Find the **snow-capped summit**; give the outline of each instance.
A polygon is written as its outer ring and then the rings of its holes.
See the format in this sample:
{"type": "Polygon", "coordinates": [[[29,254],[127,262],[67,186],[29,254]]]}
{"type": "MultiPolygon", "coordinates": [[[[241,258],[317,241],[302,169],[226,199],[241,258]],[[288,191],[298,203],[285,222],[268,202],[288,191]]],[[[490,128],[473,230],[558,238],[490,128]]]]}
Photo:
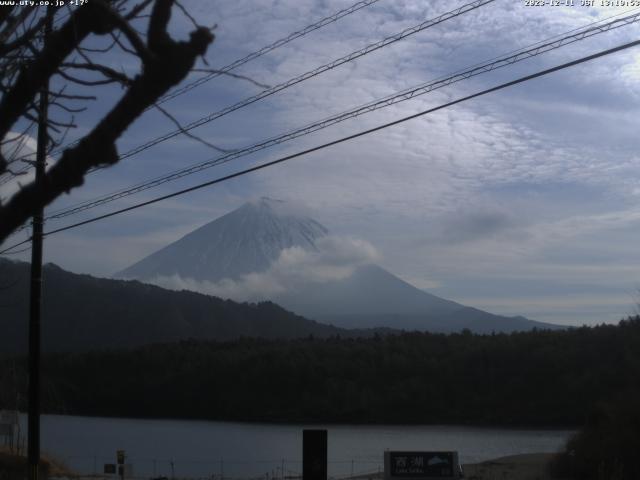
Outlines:
{"type": "Polygon", "coordinates": [[[119,273],[119,277],[147,280],[153,283],[178,280],[179,288],[193,289],[217,295],[231,295],[231,291],[249,293],[258,288],[271,300],[294,312],[310,319],[347,328],[363,328],[382,327],[450,332],[467,328],[477,332],[527,330],[533,328],[549,328],[553,326],[518,317],[503,317],[452,302],[416,288],[373,263],[372,255],[355,255],[354,248],[367,251],[366,242],[341,242],[335,237],[330,237],[326,228],[291,205],[277,200],[264,198],[249,203],[201,227],[119,273]]]}
{"type": "Polygon", "coordinates": [[[328,233],[326,228],[314,220],[303,215],[285,202],[264,197],[258,200],[246,203],[237,209],[201,227],[120,272],[116,276],[121,278],[150,279],[161,276],[178,275],[183,278],[215,282],[226,278],[237,279],[245,274],[265,271],[284,249],[297,246],[307,249],[315,249],[315,241],[328,233]]]}

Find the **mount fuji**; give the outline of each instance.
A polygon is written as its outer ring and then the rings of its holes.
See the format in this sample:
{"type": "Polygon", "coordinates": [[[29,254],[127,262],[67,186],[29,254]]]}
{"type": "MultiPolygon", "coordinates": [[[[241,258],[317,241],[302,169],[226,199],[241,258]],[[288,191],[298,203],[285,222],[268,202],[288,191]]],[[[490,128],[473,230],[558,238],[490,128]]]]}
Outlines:
{"type": "Polygon", "coordinates": [[[146,280],[161,276],[170,276],[174,275],[199,281],[216,282],[225,279],[237,279],[246,274],[265,271],[278,257],[282,250],[296,246],[306,249],[316,250],[315,242],[328,234],[328,230],[316,221],[308,218],[288,213],[287,206],[284,202],[264,198],[257,202],[251,202],[201,227],[118,273],[117,277],[146,280]]]}
{"type": "Polygon", "coordinates": [[[298,212],[285,202],[264,198],[249,203],[199,228],[116,274],[118,278],[135,279],[177,289],[191,289],[224,297],[226,292],[250,292],[260,298],[241,298],[241,300],[271,300],[304,317],[344,328],[385,328],[442,332],[453,332],[465,329],[478,333],[523,331],[535,328],[561,328],[555,325],[530,320],[520,316],[508,317],[493,314],[444,299],[414,287],[374,263],[374,256],[366,254],[367,248],[374,248],[365,242],[336,240],[322,224],[298,212]]]}

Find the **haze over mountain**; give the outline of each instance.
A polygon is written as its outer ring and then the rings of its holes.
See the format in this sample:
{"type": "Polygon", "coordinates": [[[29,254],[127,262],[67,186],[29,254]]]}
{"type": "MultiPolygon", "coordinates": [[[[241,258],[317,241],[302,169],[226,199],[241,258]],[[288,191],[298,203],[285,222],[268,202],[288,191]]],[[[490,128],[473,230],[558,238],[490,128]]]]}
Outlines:
{"type": "MultiPolygon", "coordinates": [[[[98,278],[68,272],[53,264],[46,264],[43,269],[42,332],[43,351],[84,351],[108,348],[134,347],[156,343],[168,343],[191,339],[206,340],[230,340],[242,337],[256,337],[270,339],[291,339],[312,336],[319,337],[346,336],[349,332],[302,318],[270,302],[255,304],[242,304],[188,291],[177,292],[138,282],[98,278]]],[[[27,352],[29,281],[30,264],[0,258],[0,277],[3,286],[0,290],[0,354],[23,353],[27,352]]]]}
{"type": "Polygon", "coordinates": [[[499,316],[444,299],[418,289],[375,264],[378,256],[373,247],[365,241],[333,236],[318,222],[296,211],[284,202],[264,198],[247,204],[199,228],[117,274],[118,277],[138,279],[174,289],[188,289],[238,300],[252,300],[269,299],[300,315],[344,328],[387,328],[452,332],[466,328],[479,333],[495,331],[508,332],[536,328],[559,328],[553,325],[517,317],[499,316]]]}
{"type": "Polygon", "coordinates": [[[476,333],[525,331],[534,328],[544,329],[561,327],[527,319],[521,316],[507,317],[493,314],[438,297],[418,289],[376,265],[366,265],[355,269],[354,273],[346,279],[317,285],[306,285],[295,291],[276,296],[272,299],[277,303],[294,312],[303,312],[305,317],[345,328],[365,328],[386,327],[409,330],[425,330],[444,333],[460,331],[467,328],[476,333]]]}

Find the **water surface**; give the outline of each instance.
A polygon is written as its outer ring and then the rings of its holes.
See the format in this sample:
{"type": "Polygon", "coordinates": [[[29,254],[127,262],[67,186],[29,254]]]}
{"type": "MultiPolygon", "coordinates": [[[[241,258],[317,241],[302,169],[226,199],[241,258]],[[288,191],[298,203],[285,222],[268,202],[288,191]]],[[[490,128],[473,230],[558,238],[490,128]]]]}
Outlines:
{"type": "MultiPolygon", "coordinates": [[[[147,477],[156,476],[200,478],[209,477],[281,477],[284,468],[285,476],[293,476],[301,472],[302,442],[302,428],[327,428],[329,441],[329,475],[336,476],[377,471],[383,467],[383,454],[384,450],[457,450],[462,463],[476,462],[513,454],[558,451],[572,432],[565,430],[524,430],[451,426],[376,426],[332,425],[326,426],[282,425],[224,422],[169,420],[152,420],[43,415],[42,420],[42,450],[56,456],[80,473],[101,473],[105,463],[115,463],[115,454],[118,449],[126,450],[128,463],[132,463],[135,476],[147,477]]],[[[26,432],[26,417],[22,416],[23,431],[26,432]]]]}

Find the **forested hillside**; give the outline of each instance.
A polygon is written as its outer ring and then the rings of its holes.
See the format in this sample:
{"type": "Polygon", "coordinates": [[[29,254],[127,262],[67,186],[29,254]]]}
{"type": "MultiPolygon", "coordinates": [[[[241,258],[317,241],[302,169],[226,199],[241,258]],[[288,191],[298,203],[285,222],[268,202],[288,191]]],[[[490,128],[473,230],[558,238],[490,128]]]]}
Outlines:
{"type": "MultiPolygon", "coordinates": [[[[134,349],[83,354],[55,354],[44,357],[45,375],[46,411],[73,414],[267,421],[431,423],[550,426],[580,425],[597,404],[640,388],[640,318],[636,317],[614,326],[492,335],[411,333],[362,339],[314,339],[279,341],[244,339],[226,343],[189,341],[134,349]]],[[[9,388],[12,367],[24,372],[25,360],[6,360],[1,364],[6,392],[9,388]]]]}
{"type": "MultiPolygon", "coordinates": [[[[44,351],[85,351],[95,349],[139,346],[152,343],[169,342],[192,338],[226,340],[247,336],[269,338],[297,338],[309,335],[322,336],[345,334],[344,330],[321,324],[296,315],[270,302],[255,304],[239,303],[188,291],[172,291],[134,281],[104,279],[68,272],[52,264],[46,264],[43,269],[44,281],[43,297],[42,342],[44,351]]],[[[2,283],[0,290],[0,355],[10,353],[23,353],[27,351],[28,320],[29,264],[22,262],[13,262],[0,258],[0,279],[2,283]]]]}

